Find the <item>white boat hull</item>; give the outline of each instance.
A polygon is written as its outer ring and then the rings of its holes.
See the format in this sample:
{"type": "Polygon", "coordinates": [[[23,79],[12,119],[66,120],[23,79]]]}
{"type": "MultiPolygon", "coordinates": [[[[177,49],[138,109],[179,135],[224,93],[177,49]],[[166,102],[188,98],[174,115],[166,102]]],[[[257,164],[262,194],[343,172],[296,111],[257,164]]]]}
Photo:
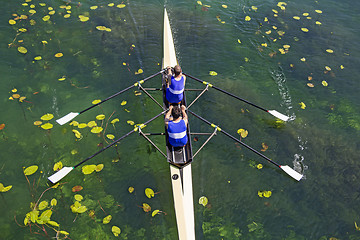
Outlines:
{"type": "MultiPolygon", "coordinates": [[[[185,162],[191,161],[183,166],[175,166],[171,163],[170,166],[171,178],[174,202],[179,240],[195,240],[195,230],[194,211],[193,194],[192,179],[191,164],[192,156],[191,151],[187,154],[183,154],[185,162]],[[189,155],[191,159],[188,158],[189,155]]],[[[164,34],[163,51],[164,51],[162,67],[165,68],[168,66],[173,67],[178,64],[170,25],[166,9],[165,8],[164,15],[164,34]]],[[[173,159],[171,151],[168,150],[168,158],[173,159]]]]}

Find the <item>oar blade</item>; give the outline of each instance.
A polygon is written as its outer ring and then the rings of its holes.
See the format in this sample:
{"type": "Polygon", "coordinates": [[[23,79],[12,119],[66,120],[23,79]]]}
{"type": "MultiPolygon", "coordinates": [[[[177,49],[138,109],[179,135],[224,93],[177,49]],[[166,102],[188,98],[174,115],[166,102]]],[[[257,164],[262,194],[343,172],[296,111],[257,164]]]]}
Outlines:
{"type": "Polygon", "coordinates": [[[70,113],[66,115],[61,118],[56,120],[57,123],[61,125],[63,125],[68,122],[75,118],[75,117],[79,115],[79,113],[70,112],[70,113]]]}
{"type": "Polygon", "coordinates": [[[269,113],[278,118],[282,120],[283,121],[288,121],[290,117],[287,116],[275,110],[268,110],[269,113]]]}
{"type": "Polygon", "coordinates": [[[289,175],[295,179],[295,180],[300,181],[303,176],[303,175],[299,173],[290,167],[286,165],[287,166],[281,166],[279,167],[289,175]]]}
{"type": "Polygon", "coordinates": [[[55,184],[56,183],[62,179],[64,177],[75,168],[71,167],[63,167],[63,168],[54,174],[49,177],[48,176],[48,180],[55,184]]]}

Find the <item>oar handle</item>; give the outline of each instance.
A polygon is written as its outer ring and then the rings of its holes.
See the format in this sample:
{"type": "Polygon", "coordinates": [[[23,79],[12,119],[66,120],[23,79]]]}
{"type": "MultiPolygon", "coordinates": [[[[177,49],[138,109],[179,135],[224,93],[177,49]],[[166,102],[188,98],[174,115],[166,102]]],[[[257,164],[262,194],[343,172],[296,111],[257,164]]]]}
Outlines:
{"type": "MultiPolygon", "coordinates": [[[[107,146],[103,148],[97,152],[85,159],[73,167],[75,168],[79,166],[97,155],[101,153],[107,149],[111,147],[123,139],[130,135],[136,131],[138,130],[136,129],[134,129],[119,138],[107,146]]],[[[142,125],[146,125],[154,120],[165,113],[167,111],[164,111],[160,113],[142,124],[142,125]]]]}
{"type": "MultiPolygon", "coordinates": [[[[107,101],[127,91],[136,86],[138,86],[138,82],[136,82],[136,83],[114,94],[98,103],[91,106],[85,109],[78,113],[80,114],[85,112],[107,101]]],[[[141,79],[141,83],[143,83],[148,80],[155,77],[156,76],[162,73],[165,70],[162,70],[158,72],[142,80],[141,79]]]]}
{"type": "MultiPolygon", "coordinates": [[[[230,96],[246,103],[253,106],[266,112],[268,112],[268,110],[262,107],[248,101],[233,94],[217,87],[211,84],[209,84],[210,86],[211,87],[217,90],[230,96]]],[[[209,83],[202,80],[185,73],[182,73],[186,76],[192,79],[204,84],[208,84],[209,83]]]]}
{"type": "MultiPolygon", "coordinates": [[[[269,158],[264,155],[253,148],[249,146],[233,136],[228,133],[224,130],[218,127],[218,131],[219,131],[233,140],[239,143],[250,150],[268,161],[276,166],[280,168],[281,166],[277,163],[273,161],[269,158]]],[[[213,124],[216,128],[217,126],[200,116],[196,114],[190,110],[188,110],[190,113],[204,122],[211,126],[213,126],[213,124]]]]}

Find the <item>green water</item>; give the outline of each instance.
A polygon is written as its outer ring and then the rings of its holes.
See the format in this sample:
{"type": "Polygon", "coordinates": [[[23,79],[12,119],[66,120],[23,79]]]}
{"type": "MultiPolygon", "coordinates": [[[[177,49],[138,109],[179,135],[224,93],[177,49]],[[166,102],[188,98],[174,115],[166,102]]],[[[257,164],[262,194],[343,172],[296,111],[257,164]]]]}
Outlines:
{"type": "MultiPolygon", "coordinates": [[[[249,135],[242,141],[260,151],[263,142],[269,146],[264,154],[280,164],[289,165],[305,175],[299,183],[253,153],[218,133],[193,161],[193,178],[196,233],[198,239],[360,239],[360,233],[356,230],[354,222],[360,224],[359,209],[359,143],[360,119],[358,70],[359,60],[359,3],[351,1],[287,1],[286,11],[281,11],[276,1],[203,1],[201,6],[195,1],[126,1],[124,9],[109,5],[106,1],[33,1],[23,6],[24,1],[3,1],[1,2],[0,29],[0,69],[2,82],[0,120],[6,127],[0,131],[0,182],[5,186],[13,185],[10,190],[1,194],[0,239],[47,239],[55,237],[59,229],[68,232],[69,239],[113,239],[112,226],[118,226],[121,230],[120,239],[177,239],[177,234],[168,163],[150,144],[136,134],[129,136],[114,149],[109,149],[85,164],[104,164],[104,170],[85,176],[79,167],[62,180],[63,185],[45,192],[39,202],[58,199],[51,217],[60,227],[32,223],[24,227],[24,218],[31,209],[31,202],[37,202],[41,194],[49,187],[47,177],[53,173],[53,164],[60,161],[66,166],[73,166],[112,141],[101,135],[91,133],[89,128],[79,129],[71,125],[58,126],[54,120],[70,112],[85,109],[96,99],[103,99],[145,77],[159,71],[162,59],[162,34],[163,6],[167,7],[174,35],[178,59],[184,71],[268,109],[274,109],[290,116],[292,120],[286,123],[277,122],[271,115],[210,89],[191,109],[236,136],[239,128],[248,129],[249,135]],[[46,112],[55,115],[49,122],[55,126],[49,131],[34,125],[46,112]],[[80,214],[73,213],[70,208],[77,193],[85,198],[80,202],[89,210],[80,214]],[[140,207],[144,203],[164,212],[153,217],[140,207]],[[33,175],[25,177],[22,168],[37,164],[39,168],[33,175]],[[8,24],[14,13],[27,15],[29,19],[17,20],[15,25],[8,24]],[[10,100],[15,87],[20,96],[26,97],[25,101],[10,100]],[[144,194],[145,188],[152,188],[156,193],[155,198],[149,199],[144,194]],[[200,196],[206,196],[210,203],[205,207],[197,203],[200,196]],[[258,191],[272,191],[271,198],[259,198],[258,191]],[[51,7],[56,11],[47,22],[41,19],[51,11],[47,7],[51,7]],[[61,6],[71,6],[70,18],[64,18],[66,11],[61,6]],[[111,32],[98,31],[95,26],[111,27],[111,32]],[[113,216],[110,224],[103,224],[102,219],[108,215],[113,216]],[[290,50],[284,55],[278,49],[289,44],[290,50]],[[83,135],[81,141],[75,138],[73,128],[83,135]],[[22,45],[29,51],[24,55],[16,49],[22,45]],[[76,193],[70,190],[80,184],[84,189],[76,193]],[[89,16],[89,21],[80,22],[78,15],[89,16]],[[27,32],[17,35],[19,28],[26,28],[27,32]],[[34,3],[35,14],[28,13],[34,3]],[[53,57],[57,53],[64,53],[62,58],[53,57]],[[210,76],[209,71],[216,71],[218,76],[210,76]],[[277,30],[285,32],[280,40],[277,30]],[[300,102],[305,103],[306,109],[300,109],[300,102]],[[129,194],[128,187],[134,187],[135,191],[129,194]],[[38,62],[33,59],[37,56],[43,57],[38,62]],[[134,74],[140,69],[144,70],[142,74],[134,74]],[[263,164],[262,170],[255,167],[259,164],[263,164]],[[300,28],[306,28],[310,31],[305,33],[300,28]],[[252,17],[250,21],[245,21],[246,16],[252,17]],[[302,13],[309,13],[310,20],[302,13]],[[279,12],[276,18],[273,9],[279,12]]],[[[127,122],[143,123],[162,110],[144,94],[137,96],[131,91],[75,118],[80,124],[95,120],[117,138],[134,129],[127,122]],[[107,116],[103,122],[94,118],[100,114],[107,116]],[[113,126],[110,122],[114,117],[120,120],[113,126]]],[[[213,132],[211,128],[190,115],[191,130],[195,132],[213,132]]],[[[160,117],[144,129],[149,132],[163,132],[163,123],[160,117]]],[[[160,87],[159,77],[145,83],[146,87],[160,87]]],[[[207,138],[201,136],[193,145],[195,152],[207,138]]],[[[188,88],[201,88],[200,84],[188,79],[188,88]]],[[[163,149],[164,141],[163,137],[151,137],[163,149]]],[[[188,101],[196,97],[196,93],[190,92],[187,96],[188,101]]],[[[161,101],[160,92],[153,95],[161,101]]],[[[64,239],[66,235],[60,234],[58,239],[64,239]]]]}

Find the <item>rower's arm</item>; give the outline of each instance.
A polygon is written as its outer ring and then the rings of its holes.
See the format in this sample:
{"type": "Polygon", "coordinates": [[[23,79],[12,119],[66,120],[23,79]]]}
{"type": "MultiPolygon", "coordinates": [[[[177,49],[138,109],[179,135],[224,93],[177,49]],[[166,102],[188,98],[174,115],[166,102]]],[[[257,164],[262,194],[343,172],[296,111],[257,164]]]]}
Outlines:
{"type": "Polygon", "coordinates": [[[170,104],[169,109],[165,116],[165,123],[166,129],[168,126],[168,121],[169,123],[172,119],[171,114],[173,106],[171,105],[170,104]]]}
{"type": "Polygon", "coordinates": [[[167,69],[167,76],[166,77],[167,89],[171,83],[171,80],[170,82],[172,75],[172,70],[170,66],[168,66],[167,69]]]}
{"type": "Polygon", "coordinates": [[[182,111],[182,117],[186,125],[188,124],[188,117],[185,110],[186,110],[186,108],[183,104],[181,107],[182,111]]]}

